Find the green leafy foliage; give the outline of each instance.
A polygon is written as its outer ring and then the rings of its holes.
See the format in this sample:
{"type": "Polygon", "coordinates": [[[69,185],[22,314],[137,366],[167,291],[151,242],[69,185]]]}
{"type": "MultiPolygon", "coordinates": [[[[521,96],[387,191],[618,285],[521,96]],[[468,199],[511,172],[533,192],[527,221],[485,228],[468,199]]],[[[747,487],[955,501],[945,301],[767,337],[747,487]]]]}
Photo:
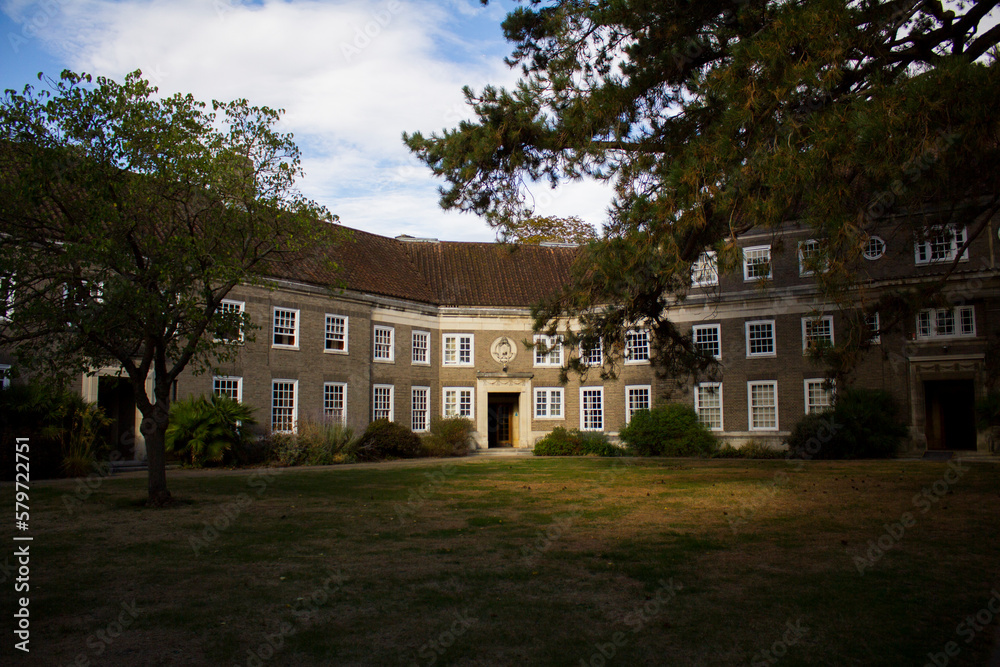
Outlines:
{"type": "Polygon", "coordinates": [[[899,406],[887,392],[880,390],[851,388],[838,392],[834,408],[822,413],[807,415],[795,425],[788,440],[791,458],[822,459],[849,459],[890,458],[896,453],[901,442],[908,434],[908,428],[900,413],[899,406]]]}
{"type": "Polygon", "coordinates": [[[620,432],[620,437],[627,445],[629,452],[639,456],[707,456],[712,454],[717,446],[717,440],[701,422],[691,406],[667,402],[650,410],[641,410],[633,414],[631,420],[620,432]]]}
{"type": "Polygon", "coordinates": [[[149,469],[149,494],[152,504],[168,503],[164,451],[173,382],[188,367],[201,371],[237,355],[233,332],[242,331],[251,340],[253,324],[245,315],[219,312],[221,302],[237,284],[258,285],[293,261],[307,260],[333,284],[333,267],[323,251],[336,241],[334,219],[325,208],[303,197],[295,183],[302,174],[300,153],[290,134],[276,131],[282,112],[240,100],[207,104],[187,94],[162,95],[136,70],[120,81],[65,71],[58,80],[44,79],[39,87],[5,91],[0,103],[0,285],[10,312],[0,323],[0,346],[14,353],[19,365],[40,374],[67,378],[97,367],[121,367],[132,384],[143,423],[149,469]],[[155,367],[151,396],[145,391],[146,381],[155,367]]]}
{"type": "Polygon", "coordinates": [[[177,453],[195,466],[221,462],[228,451],[247,437],[245,429],[254,424],[253,409],[224,395],[212,395],[210,399],[199,396],[176,402],[171,409],[170,424],[166,432],[166,451],[177,453]]]}
{"type": "Polygon", "coordinates": [[[1000,150],[994,118],[1000,93],[999,30],[990,27],[995,1],[955,3],[866,0],[683,2],[555,0],[522,4],[510,12],[502,27],[513,50],[508,63],[521,66],[522,78],[511,88],[464,89],[473,118],[439,134],[406,133],[404,143],[443,181],[441,206],[475,213],[505,233],[516,235],[535,214],[533,189],[591,178],[615,187],[603,238],[581,250],[573,284],[534,312],[536,330],[565,329],[560,323],[579,321],[581,342],[567,337],[566,345],[604,340],[610,364],[621,362],[622,329],[641,322],[653,332],[654,361],[669,375],[703,372],[713,364],[690,345],[690,329],[680,330],[668,320],[666,308],[690,289],[692,265],[706,248],[716,251],[721,274],[739,271],[742,235],[779,229],[792,219],[822,243],[813,262],[826,268],[813,274],[823,296],[841,306],[853,332],[822,355],[839,372],[847,372],[868,344],[857,299],[866,295],[888,331],[946,282],[867,293],[868,269],[860,251],[872,235],[899,238],[931,224],[962,220],[970,242],[985,232],[1000,207],[1000,150]]]}
{"type": "Polygon", "coordinates": [[[101,430],[108,422],[101,409],[94,404],[88,403],[76,392],[68,391],[50,383],[35,380],[27,383],[16,383],[0,392],[0,465],[4,479],[14,479],[15,448],[16,438],[29,438],[31,445],[31,478],[38,479],[66,476],[73,477],[92,472],[92,464],[108,453],[109,447],[102,437],[101,430]]]}
{"type": "Polygon", "coordinates": [[[383,419],[371,422],[358,440],[352,454],[360,461],[376,461],[389,459],[412,458],[419,456],[421,449],[421,438],[408,428],[395,422],[391,422],[383,419]]]}
{"type": "Polygon", "coordinates": [[[606,457],[623,456],[622,448],[610,442],[606,434],[601,432],[581,431],[577,429],[568,430],[563,427],[557,427],[536,442],[533,452],[535,456],[577,456],[592,455],[606,457]]]}
{"type": "Polygon", "coordinates": [[[436,457],[455,457],[466,456],[473,441],[472,436],[475,427],[472,421],[463,417],[435,418],[431,422],[430,432],[422,438],[422,450],[425,455],[436,457]]]}

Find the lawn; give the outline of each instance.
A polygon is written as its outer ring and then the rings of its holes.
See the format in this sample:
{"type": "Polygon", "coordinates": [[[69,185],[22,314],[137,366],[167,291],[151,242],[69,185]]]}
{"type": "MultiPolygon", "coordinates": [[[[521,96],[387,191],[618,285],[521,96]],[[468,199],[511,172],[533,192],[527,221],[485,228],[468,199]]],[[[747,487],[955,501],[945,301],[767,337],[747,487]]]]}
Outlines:
{"type": "MultiPolygon", "coordinates": [[[[269,471],[180,472],[168,477],[178,504],[162,511],[143,507],[144,477],[104,479],[88,497],[71,501],[78,482],[38,482],[31,488],[31,653],[4,664],[57,665],[605,665],[925,665],[931,654],[950,665],[985,665],[1000,623],[988,606],[1000,582],[1000,466],[986,462],[950,469],[947,464],[909,461],[789,464],[783,461],[647,460],[517,458],[269,471]]],[[[12,578],[8,546],[3,585],[4,655],[11,655],[12,578]]],[[[6,507],[13,507],[13,488],[5,483],[0,494],[6,507]]]]}

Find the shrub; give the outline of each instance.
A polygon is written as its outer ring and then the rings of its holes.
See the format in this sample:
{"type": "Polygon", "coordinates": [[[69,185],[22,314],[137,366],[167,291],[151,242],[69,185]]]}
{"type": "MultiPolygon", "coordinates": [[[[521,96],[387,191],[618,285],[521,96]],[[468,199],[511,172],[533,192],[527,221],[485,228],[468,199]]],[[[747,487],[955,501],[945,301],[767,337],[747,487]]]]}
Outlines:
{"type": "Polygon", "coordinates": [[[421,439],[408,428],[400,424],[382,419],[371,422],[350,452],[360,461],[375,461],[393,458],[412,458],[420,455],[421,445],[421,439]]]}
{"type": "Polygon", "coordinates": [[[76,394],[72,394],[68,402],[67,428],[61,430],[60,436],[62,455],[61,469],[67,477],[81,477],[91,473],[98,456],[99,449],[103,449],[101,442],[101,430],[110,424],[111,420],[105,416],[103,410],[95,404],[88,403],[76,394]]]}
{"type": "Polygon", "coordinates": [[[270,433],[261,440],[270,452],[271,460],[277,466],[286,467],[304,465],[307,458],[307,442],[290,433],[270,433]]]}
{"type": "Polygon", "coordinates": [[[165,436],[165,451],[178,453],[195,466],[221,462],[227,451],[246,437],[244,429],[254,423],[252,408],[223,395],[213,395],[210,399],[200,396],[176,402],[171,406],[170,421],[165,436]]]}
{"type": "Polygon", "coordinates": [[[430,433],[422,439],[422,453],[426,456],[442,457],[463,456],[468,454],[474,428],[472,421],[463,417],[451,417],[449,418],[434,418],[431,422],[430,433]]]}
{"type": "Polygon", "coordinates": [[[24,384],[14,384],[0,392],[0,467],[4,479],[14,479],[14,456],[16,437],[31,438],[31,478],[36,479],[52,478],[64,475],[73,476],[90,472],[95,461],[107,453],[108,447],[99,432],[106,421],[100,408],[83,400],[80,395],[46,383],[34,381],[24,384]]]}
{"type": "Polygon", "coordinates": [[[895,454],[902,439],[908,435],[908,429],[901,417],[898,406],[888,393],[881,390],[859,389],[847,389],[839,393],[833,409],[823,413],[807,415],[795,425],[787,442],[793,458],[832,459],[888,458],[895,454]]]}
{"type": "Polygon", "coordinates": [[[708,456],[717,448],[717,440],[699,420],[693,408],[685,405],[670,403],[655,407],[651,410],[640,410],[633,415],[628,425],[621,430],[620,437],[627,445],[630,452],[640,456],[708,456]]]}
{"type": "Polygon", "coordinates": [[[355,438],[352,429],[337,422],[329,421],[304,421],[299,423],[298,433],[295,437],[297,446],[300,451],[301,461],[297,464],[308,465],[326,465],[343,462],[347,459],[347,452],[351,451],[355,438]]]}
{"type": "Polygon", "coordinates": [[[538,456],[580,456],[585,455],[608,456],[620,456],[624,453],[621,448],[611,443],[603,432],[582,432],[576,429],[568,430],[563,427],[556,427],[548,434],[539,440],[535,445],[533,453],[538,456]]]}
{"type": "Polygon", "coordinates": [[[975,406],[977,423],[977,429],[980,431],[988,431],[992,428],[1000,426],[1000,391],[992,391],[976,402],[975,406]]]}

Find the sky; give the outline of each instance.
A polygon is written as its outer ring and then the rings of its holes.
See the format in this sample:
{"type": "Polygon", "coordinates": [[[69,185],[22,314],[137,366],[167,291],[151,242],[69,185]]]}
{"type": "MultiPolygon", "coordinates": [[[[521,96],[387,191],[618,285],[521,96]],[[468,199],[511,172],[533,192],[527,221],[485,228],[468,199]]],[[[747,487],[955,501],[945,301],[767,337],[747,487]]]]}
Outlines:
{"type": "MultiPolygon", "coordinates": [[[[457,241],[492,241],[497,236],[483,220],[470,214],[443,211],[438,204],[439,181],[409,152],[400,139],[404,131],[440,132],[471,116],[461,93],[464,84],[478,90],[488,83],[510,86],[518,75],[502,62],[512,49],[502,36],[501,22],[514,3],[509,0],[494,0],[485,8],[476,0],[0,0],[0,89],[22,89],[27,84],[38,85],[38,72],[57,78],[64,68],[120,80],[137,68],[165,94],[190,93],[203,101],[246,98],[253,104],[286,109],[279,129],[293,134],[302,152],[305,176],[299,183],[301,191],[339,216],[343,225],[387,236],[407,235],[457,241]]],[[[580,217],[599,227],[605,218],[611,191],[593,183],[574,183],[553,191],[544,183],[531,187],[538,214],[580,217]]]]}

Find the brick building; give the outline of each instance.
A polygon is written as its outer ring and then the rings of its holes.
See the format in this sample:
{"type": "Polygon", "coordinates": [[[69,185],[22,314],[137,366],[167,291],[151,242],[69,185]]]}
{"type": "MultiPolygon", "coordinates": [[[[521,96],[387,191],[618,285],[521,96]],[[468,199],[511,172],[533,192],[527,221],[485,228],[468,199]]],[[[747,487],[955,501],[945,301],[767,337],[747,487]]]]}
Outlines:
{"type": "MultiPolygon", "coordinates": [[[[301,420],[336,419],[360,431],[374,418],[389,418],[422,433],[435,415],[463,415],[474,421],[478,448],[509,446],[527,448],[556,425],[616,434],[634,411],[658,403],[667,388],[650,366],[647,333],[639,327],[630,333],[617,379],[602,381],[597,372],[559,384],[560,368],[568,356],[582,353],[549,340],[550,349],[525,347],[534,339],[529,307],[568,281],[576,248],[564,246],[508,246],[399,237],[392,239],[356,230],[337,252],[338,274],[307,265],[284,270],[269,289],[242,287],[233,291],[224,307],[244,310],[259,328],[242,342],[236,360],[206,375],[185,374],[178,382],[177,397],[223,391],[257,408],[258,421],[275,430],[294,430],[301,420]]],[[[742,269],[720,276],[709,252],[697,264],[692,291],[670,311],[671,320],[691,329],[699,345],[718,356],[722,377],[672,391],[669,400],[689,402],[718,436],[737,444],[753,439],[778,445],[804,414],[825,408],[833,400],[824,369],[807,354],[809,345],[836,340],[846,331],[836,306],[821,301],[808,258],[815,244],[806,231],[789,224],[785,230],[744,235],[742,269]]],[[[910,448],[989,450],[986,438],[975,431],[972,405],[990,388],[990,362],[1000,340],[1000,274],[996,261],[997,221],[958,258],[958,269],[944,282],[944,300],[887,333],[879,331],[878,315],[871,322],[875,343],[851,376],[854,384],[890,390],[910,418],[910,448]]],[[[940,278],[956,257],[967,230],[954,224],[917,238],[901,227],[896,237],[873,237],[857,264],[867,299],[887,289],[940,278]]],[[[136,433],[135,457],[144,457],[135,409],[119,380],[106,371],[82,380],[82,395],[103,405],[117,420],[122,440],[136,433]]]]}

